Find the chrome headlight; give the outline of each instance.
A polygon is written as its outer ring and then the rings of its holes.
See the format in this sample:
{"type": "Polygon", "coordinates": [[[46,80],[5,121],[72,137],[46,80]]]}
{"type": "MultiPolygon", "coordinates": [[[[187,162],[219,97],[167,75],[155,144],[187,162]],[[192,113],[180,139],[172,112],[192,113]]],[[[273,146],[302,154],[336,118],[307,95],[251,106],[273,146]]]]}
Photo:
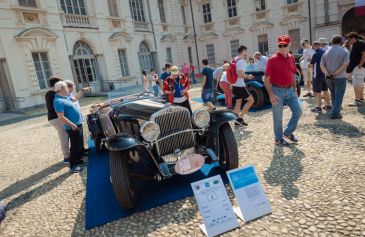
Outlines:
{"type": "Polygon", "coordinates": [[[210,121],[210,115],[208,111],[203,109],[201,109],[194,112],[192,118],[193,118],[193,122],[196,126],[200,128],[204,128],[208,126],[210,121]]]}
{"type": "Polygon", "coordinates": [[[148,121],[143,124],[140,129],[140,132],[142,136],[146,141],[151,142],[157,140],[160,134],[160,129],[159,125],[154,122],[150,121],[148,121]]]}

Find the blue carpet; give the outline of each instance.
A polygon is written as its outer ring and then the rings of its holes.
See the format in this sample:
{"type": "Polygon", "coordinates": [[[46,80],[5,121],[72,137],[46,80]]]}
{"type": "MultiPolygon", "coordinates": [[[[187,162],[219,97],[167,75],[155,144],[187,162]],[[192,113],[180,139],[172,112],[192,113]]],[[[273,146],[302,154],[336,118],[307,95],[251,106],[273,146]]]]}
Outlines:
{"type": "Polygon", "coordinates": [[[126,217],[135,213],[144,211],[193,195],[190,183],[218,174],[221,174],[224,181],[228,183],[225,173],[221,171],[217,163],[210,165],[204,165],[200,171],[187,176],[175,176],[168,180],[159,183],[151,181],[143,181],[140,189],[143,189],[143,194],[139,195],[138,206],[130,211],[126,211],[120,208],[115,197],[113,189],[110,181],[108,151],[97,155],[93,142],[90,138],[88,142],[91,151],[89,157],[86,191],[86,203],[85,228],[89,229],[126,217]]]}

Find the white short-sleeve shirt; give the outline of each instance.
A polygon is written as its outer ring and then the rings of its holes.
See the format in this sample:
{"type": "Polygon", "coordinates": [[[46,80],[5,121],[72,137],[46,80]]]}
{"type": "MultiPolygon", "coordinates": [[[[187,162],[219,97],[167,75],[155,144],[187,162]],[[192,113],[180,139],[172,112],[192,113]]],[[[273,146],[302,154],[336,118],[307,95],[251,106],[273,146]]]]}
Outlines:
{"type": "Polygon", "coordinates": [[[300,66],[303,66],[303,69],[307,69],[309,64],[310,64],[310,61],[313,56],[315,52],[312,48],[307,48],[309,49],[304,49],[303,54],[303,65],[300,66]]]}
{"type": "MultiPolygon", "coordinates": [[[[239,59],[237,56],[235,59],[236,63],[236,67],[237,73],[237,75],[239,70],[243,70],[243,74],[245,74],[246,63],[245,59],[239,59]]],[[[233,86],[238,87],[245,87],[245,83],[244,78],[237,78],[237,80],[235,84],[233,84],[233,86]]]]}

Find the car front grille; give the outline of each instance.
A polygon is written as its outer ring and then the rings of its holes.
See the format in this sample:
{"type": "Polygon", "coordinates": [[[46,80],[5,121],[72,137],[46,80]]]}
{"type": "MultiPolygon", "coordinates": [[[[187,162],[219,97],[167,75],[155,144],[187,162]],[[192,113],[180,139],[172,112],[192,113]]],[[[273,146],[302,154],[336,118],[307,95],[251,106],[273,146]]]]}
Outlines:
{"type": "MultiPolygon", "coordinates": [[[[171,107],[163,109],[153,114],[152,119],[155,122],[160,126],[160,132],[159,140],[156,144],[157,151],[160,156],[165,156],[171,154],[177,154],[182,151],[186,149],[194,147],[194,135],[192,131],[192,127],[191,116],[189,112],[186,108],[180,107],[171,106],[171,107]],[[166,139],[162,139],[166,137],[166,139]]],[[[171,159],[167,159],[170,161],[165,160],[165,162],[171,163],[171,159]]]]}

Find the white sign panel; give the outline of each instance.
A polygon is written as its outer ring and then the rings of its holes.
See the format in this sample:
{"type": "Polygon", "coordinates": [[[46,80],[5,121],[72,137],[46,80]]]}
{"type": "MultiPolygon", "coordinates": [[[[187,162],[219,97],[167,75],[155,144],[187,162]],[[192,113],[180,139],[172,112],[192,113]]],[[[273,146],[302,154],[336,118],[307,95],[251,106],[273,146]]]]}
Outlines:
{"type": "Polygon", "coordinates": [[[250,221],[272,212],[272,210],[265,193],[263,187],[259,181],[255,171],[252,165],[232,170],[226,172],[228,176],[234,193],[239,205],[239,208],[235,208],[235,212],[240,218],[246,222],[250,221]]]}
{"type": "Polygon", "coordinates": [[[200,212],[203,218],[204,223],[201,227],[204,233],[209,237],[215,236],[223,233],[235,228],[239,226],[231,204],[220,175],[218,175],[209,178],[192,183],[191,184],[195,198],[197,202],[200,212]]]}

